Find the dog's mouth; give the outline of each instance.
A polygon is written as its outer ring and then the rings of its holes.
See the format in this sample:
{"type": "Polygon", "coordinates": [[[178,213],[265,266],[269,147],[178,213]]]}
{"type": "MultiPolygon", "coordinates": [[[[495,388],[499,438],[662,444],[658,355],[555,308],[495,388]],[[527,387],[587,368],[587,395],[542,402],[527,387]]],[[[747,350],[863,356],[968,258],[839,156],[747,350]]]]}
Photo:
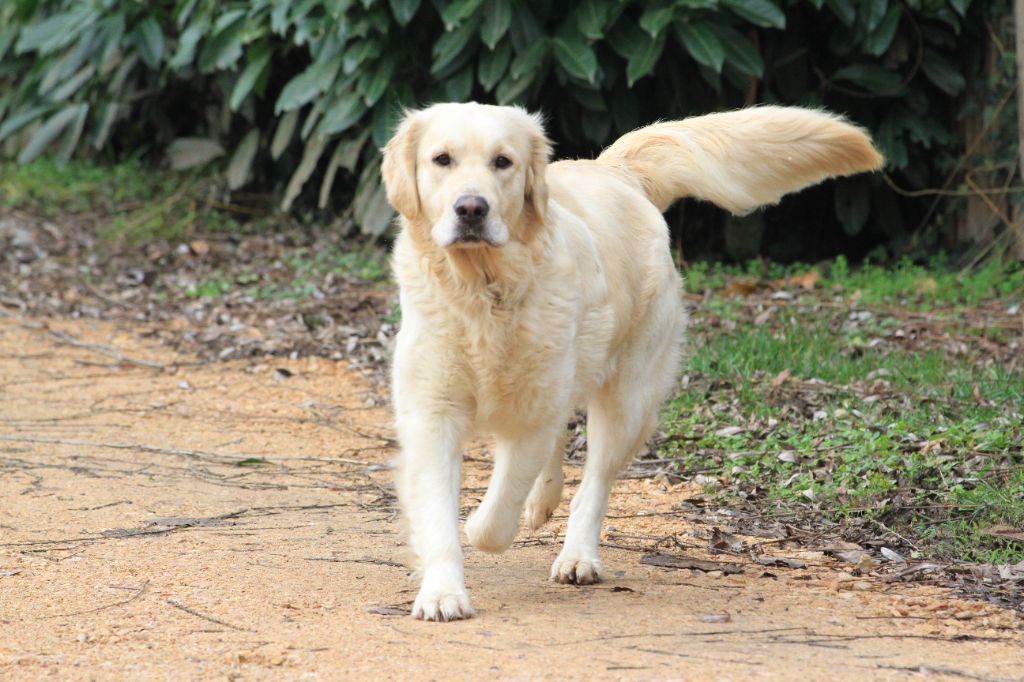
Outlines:
{"type": "Polygon", "coordinates": [[[473,248],[498,247],[498,244],[485,237],[481,234],[473,232],[468,232],[455,237],[457,238],[449,246],[456,248],[473,248]]]}
{"type": "Polygon", "coordinates": [[[456,251],[500,248],[508,242],[508,230],[504,223],[496,219],[474,221],[453,219],[447,216],[433,225],[431,234],[440,248],[456,251]]]}

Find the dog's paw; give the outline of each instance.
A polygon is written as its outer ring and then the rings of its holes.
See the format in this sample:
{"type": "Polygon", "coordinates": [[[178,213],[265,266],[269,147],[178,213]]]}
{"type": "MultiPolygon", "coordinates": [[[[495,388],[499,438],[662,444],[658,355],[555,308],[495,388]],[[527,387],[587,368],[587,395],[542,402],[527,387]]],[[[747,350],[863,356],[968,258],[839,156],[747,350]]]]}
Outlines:
{"type": "Polygon", "coordinates": [[[566,556],[560,555],[552,565],[551,574],[551,581],[565,584],[588,585],[602,581],[603,567],[599,559],[592,557],[587,558],[575,556],[566,556]]]}
{"type": "Polygon", "coordinates": [[[473,617],[474,612],[471,606],[468,593],[463,589],[431,589],[424,587],[420,591],[414,602],[411,615],[415,618],[428,621],[441,621],[445,622],[473,617]]]}
{"type": "Polygon", "coordinates": [[[557,505],[553,506],[549,506],[541,502],[536,502],[529,500],[526,504],[524,512],[524,517],[527,523],[532,530],[536,530],[542,527],[551,517],[557,505]]]}
{"type": "Polygon", "coordinates": [[[524,510],[524,518],[531,529],[535,530],[541,527],[549,520],[561,501],[562,489],[562,478],[538,480],[534,485],[526,502],[524,510]]]}
{"type": "Polygon", "coordinates": [[[495,513],[488,507],[481,505],[467,520],[465,526],[467,537],[471,545],[480,550],[490,553],[500,553],[506,550],[513,542],[518,531],[519,520],[517,515],[495,513]]]}

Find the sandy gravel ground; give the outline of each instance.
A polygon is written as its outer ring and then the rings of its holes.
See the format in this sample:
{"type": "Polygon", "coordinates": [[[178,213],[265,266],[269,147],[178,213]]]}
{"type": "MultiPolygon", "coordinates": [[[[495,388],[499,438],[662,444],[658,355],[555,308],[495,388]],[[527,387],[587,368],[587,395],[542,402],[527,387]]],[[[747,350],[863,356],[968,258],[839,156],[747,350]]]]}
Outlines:
{"type": "MultiPolygon", "coordinates": [[[[1019,615],[981,602],[962,601],[936,588],[848,577],[834,561],[816,552],[780,548],[778,553],[805,560],[806,570],[758,566],[748,558],[686,553],[738,565],[740,574],[659,568],[638,563],[645,545],[668,534],[684,539],[692,528],[674,509],[699,491],[649,480],[621,480],[613,499],[605,560],[610,580],[584,589],[545,581],[564,523],[565,503],[547,529],[524,533],[513,550],[498,558],[467,549],[467,579],[478,617],[452,624],[420,623],[407,616],[416,584],[399,562],[401,551],[388,465],[394,452],[387,412],[369,382],[344,364],[317,359],[235,361],[212,364],[173,354],[146,338],[146,329],[70,320],[31,321],[0,317],[0,680],[69,679],[667,679],[1024,679],[1024,633],[1019,615]]],[[[486,481],[489,454],[480,446],[466,460],[464,510],[475,507],[486,481]]],[[[577,481],[580,469],[567,464],[567,479],[577,481]]]]}

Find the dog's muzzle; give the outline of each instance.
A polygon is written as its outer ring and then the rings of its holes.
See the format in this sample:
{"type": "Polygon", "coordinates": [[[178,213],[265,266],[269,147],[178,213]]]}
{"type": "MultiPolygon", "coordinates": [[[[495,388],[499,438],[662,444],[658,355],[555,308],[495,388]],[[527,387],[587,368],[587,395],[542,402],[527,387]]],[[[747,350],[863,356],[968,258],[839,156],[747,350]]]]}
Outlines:
{"type": "Polygon", "coordinates": [[[489,211],[489,204],[482,196],[474,195],[462,195],[455,201],[454,208],[457,219],[457,235],[456,242],[471,243],[486,241],[485,230],[485,221],[489,211]]]}

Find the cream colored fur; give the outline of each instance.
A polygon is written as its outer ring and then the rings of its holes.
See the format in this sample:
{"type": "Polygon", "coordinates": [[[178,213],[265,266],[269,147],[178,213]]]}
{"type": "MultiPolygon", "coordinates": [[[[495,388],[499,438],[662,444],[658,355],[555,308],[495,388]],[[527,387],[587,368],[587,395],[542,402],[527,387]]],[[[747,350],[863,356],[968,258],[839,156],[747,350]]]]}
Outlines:
{"type": "Polygon", "coordinates": [[[471,104],[440,104],[408,114],[384,151],[383,172],[389,199],[401,215],[401,231],[394,249],[394,268],[401,292],[402,322],[393,363],[393,397],[401,451],[397,491],[423,577],[412,615],[429,620],[453,620],[473,615],[464,581],[458,518],[462,446],[471,438],[484,433],[496,439],[494,472],[482,502],[465,523],[470,544],[487,552],[502,552],[515,540],[521,515],[534,529],[544,523],[561,500],[564,430],[575,408],[587,409],[588,453],[581,485],[573,500],[564,545],[550,572],[556,582],[586,584],[602,579],[597,545],[614,478],[654,430],[660,404],[674,385],[686,319],[662,211],[677,198],[691,196],[710,200],[734,212],[746,212],[827,177],[879,168],[882,160],[863,131],[828,113],[791,108],[764,107],[652,125],[623,136],[596,159],[549,163],[550,147],[539,119],[520,109],[471,104]],[[491,207],[483,229],[487,246],[454,242],[459,228],[453,206],[465,193],[483,197],[491,207]],[[507,169],[494,164],[498,154],[512,161],[507,169]],[[448,154],[448,166],[434,161],[448,154]]]}

